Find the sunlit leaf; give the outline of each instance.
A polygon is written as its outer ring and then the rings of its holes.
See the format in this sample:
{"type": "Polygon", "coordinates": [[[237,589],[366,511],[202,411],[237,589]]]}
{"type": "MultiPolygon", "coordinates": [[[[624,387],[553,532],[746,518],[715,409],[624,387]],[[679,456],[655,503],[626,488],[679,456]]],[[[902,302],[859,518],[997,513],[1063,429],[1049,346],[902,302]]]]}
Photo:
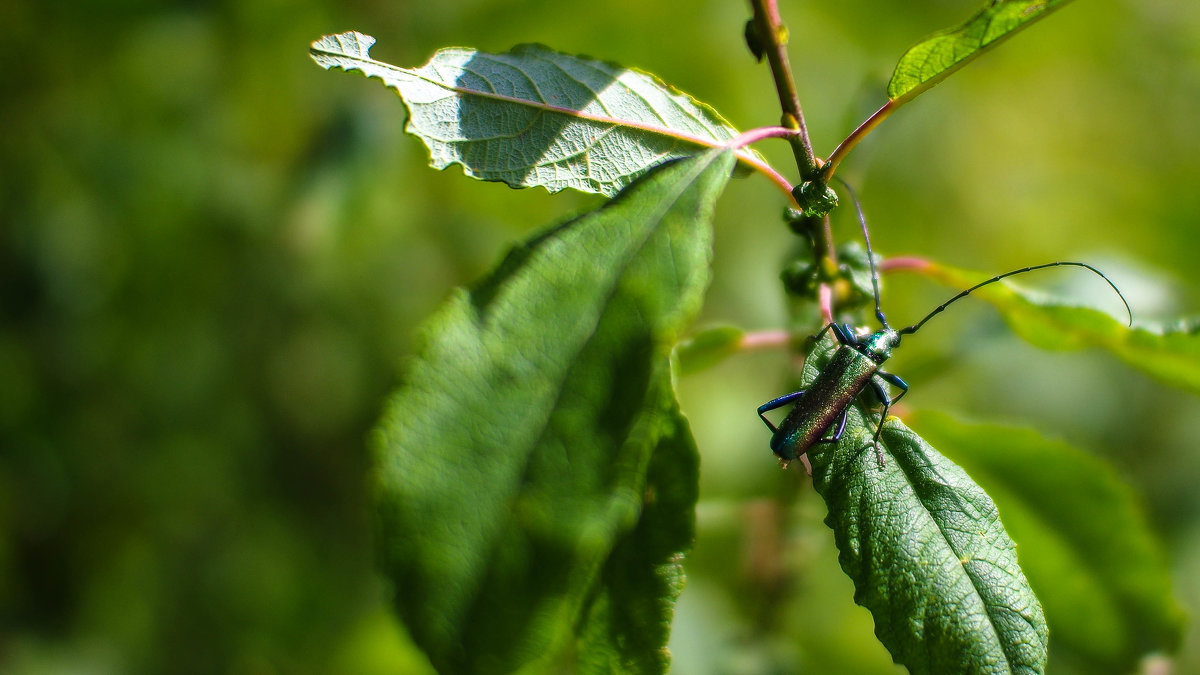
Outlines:
{"type": "Polygon", "coordinates": [[[732,152],[713,151],[656,169],[599,210],[542,232],[515,250],[481,283],[457,294],[424,326],[423,343],[408,370],[407,382],[389,404],[376,441],[379,544],[401,618],[439,672],[513,672],[534,662],[550,667],[568,662],[618,664],[617,672],[665,671],[667,625],[680,584],[679,557],[690,545],[696,480],[695,447],[673,399],[669,352],[698,310],[708,279],[713,205],[731,173],[732,152]]]}
{"type": "MultiPolygon", "coordinates": [[[[1132,366],[1169,385],[1200,395],[1200,324],[1183,322],[1168,328],[1131,327],[1099,310],[1069,304],[1001,282],[976,291],[975,295],[995,305],[1015,332],[1038,347],[1053,350],[1071,350],[1092,347],[1103,348],[1132,366]]],[[[986,279],[987,275],[930,263],[917,271],[951,286],[965,288],[986,279]]]]}
{"type": "Polygon", "coordinates": [[[901,58],[888,85],[888,97],[898,103],[906,102],[932,87],[969,62],[1007,38],[1064,5],[1071,0],[990,0],[980,12],[959,26],[936,33],[909,49],[901,58]]]}
{"type": "Polygon", "coordinates": [[[1172,597],[1169,569],[1137,499],[1107,464],[1063,442],[1047,439],[1032,430],[958,422],[943,414],[924,412],[909,417],[909,422],[970,473],[997,503],[1010,533],[1020,544],[1022,566],[1043,604],[1054,639],[1052,654],[1067,653],[1072,662],[1087,664],[1086,672],[1119,674],[1133,672],[1139,659],[1152,651],[1171,652],[1180,644],[1183,615],[1172,597]]]}
{"type": "MultiPolygon", "coordinates": [[[[371,59],[368,53],[376,39],[354,31],[325,37],[313,43],[309,53],[321,67],[358,70],[396,90],[409,111],[408,132],[419,137],[429,148],[431,166],[441,169],[458,163],[468,175],[485,180],[501,181],[513,187],[543,186],[553,192],[569,188],[611,196],[654,165],[723,144],[739,133],[714,110],[647,73],[596,60],[559,53],[538,44],[521,45],[502,55],[455,47],[439,50],[426,65],[410,70],[371,59]]],[[[758,154],[743,149],[738,156],[758,158],[758,154]]]]}
{"type": "MultiPolygon", "coordinates": [[[[855,584],[855,601],[873,613],[877,635],[896,661],[915,673],[1039,673],[1045,670],[1048,633],[1042,610],[1018,564],[1015,547],[1001,523],[993,501],[966,473],[893,417],[882,432],[882,463],[871,445],[877,417],[865,415],[857,404],[851,406],[844,435],[838,444],[818,444],[809,451],[814,486],[828,505],[827,524],[834,530],[841,566],[855,584]]],[[[805,365],[801,384],[809,386],[837,346],[830,338],[817,344],[805,365]]]]}

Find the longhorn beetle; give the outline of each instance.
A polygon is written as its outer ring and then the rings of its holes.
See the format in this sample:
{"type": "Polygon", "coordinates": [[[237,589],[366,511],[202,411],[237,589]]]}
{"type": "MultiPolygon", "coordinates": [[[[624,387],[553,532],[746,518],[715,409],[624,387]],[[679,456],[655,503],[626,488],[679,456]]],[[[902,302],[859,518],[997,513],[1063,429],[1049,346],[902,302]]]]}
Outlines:
{"type": "Polygon", "coordinates": [[[848,324],[829,323],[813,340],[819,341],[830,330],[840,345],[808,389],[794,392],[769,401],[758,408],[758,414],[773,434],[769,444],[783,467],[807,452],[816,443],[836,443],[844,435],[849,405],[869,385],[884,406],[872,442],[881,465],[884,459],[878,442],[889,408],[909,391],[904,379],[879,369],[904,336],[915,333],[928,321],[951,304],[978,289],[1011,276],[1055,266],[1075,266],[1087,269],[1104,279],[1120,297],[1132,322],[1132,313],[1127,301],[1115,284],[1096,268],[1081,262],[1059,261],[1022,268],[998,275],[962,291],[937,307],[915,324],[899,330],[891,328],[880,306],[879,281],[864,214],[852,189],[843,182],[856,208],[866,244],[875,301],[875,315],[883,329],[869,335],[860,335],[848,324]],[[794,407],[777,428],[764,414],[794,402],[794,407]],[[893,399],[888,395],[888,384],[902,391],[893,399]],[[825,437],[829,429],[835,429],[831,436],[825,437]]]}

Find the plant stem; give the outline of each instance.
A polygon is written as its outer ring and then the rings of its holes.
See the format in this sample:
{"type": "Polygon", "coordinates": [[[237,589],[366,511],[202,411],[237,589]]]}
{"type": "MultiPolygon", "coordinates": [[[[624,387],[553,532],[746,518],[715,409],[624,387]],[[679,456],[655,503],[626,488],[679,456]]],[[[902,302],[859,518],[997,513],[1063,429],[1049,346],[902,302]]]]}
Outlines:
{"type": "MultiPolygon", "coordinates": [[[[760,46],[770,65],[776,89],[783,113],[781,125],[798,133],[790,138],[802,182],[815,181],[826,182],[821,163],[814,154],[792,75],[786,48],[788,33],[781,20],[776,0],[750,0],[756,35],[760,46]]],[[[837,262],[830,219],[827,214],[822,217],[805,219],[803,223],[810,233],[815,261],[828,275],[837,272],[837,262]]],[[[828,283],[822,282],[819,287],[819,296],[823,314],[832,322],[832,290],[828,283]]]]}
{"type": "Polygon", "coordinates": [[[791,191],[792,187],[791,183],[783,176],[777,172],[769,165],[747,150],[738,150],[736,154],[738,161],[747,165],[752,169],[761,173],[769,179],[791,202],[794,207],[799,205],[791,191]]]}
{"type": "Polygon", "coordinates": [[[781,125],[799,133],[790,139],[802,180],[812,180],[820,173],[820,166],[814,154],[795,87],[786,50],[787,30],[782,24],[775,0],[750,0],[757,34],[763,42],[763,50],[769,63],[783,112],[781,125]]]}
{"type": "Polygon", "coordinates": [[[827,283],[822,282],[818,288],[818,298],[823,320],[826,325],[833,323],[833,294],[831,286],[827,283]]]}
{"type": "Polygon", "coordinates": [[[907,270],[923,272],[934,266],[926,259],[915,257],[892,257],[880,263],[879,268],[881,273],[907,270]]]}
{"type": "MultiPolygon", "coordinates": [[[[776,89],[783,113],[781,125],[797,132],[790,140],[802,181],[820,180],[821,164],[814,154],[792,75],[786,48],[788,33],[781,20],[776,0],[750,0],[755,28],[762,50],[770,65],[776,89]]],[[[830,222],[827,216],[822,218],[815,218],[807,224],[812,234],[815,255],[827,268],[837,269],[830,222]]]]}
{"type": "Polygon", "coordinates": [[[823,181],[828,182],[832,177],[837,167],[847,154],[868,134],[881,122],[885,119],[898,107],[893,100],[888,100],[881,108],[874,113],[841,142],[829,157],[822,168],[821,175],[823,181]]]}
{"type": "Polygon", "coordinates": [[[738,149],[763,139],[779,137],[788,138],[795,136],[799,133],[797,130],[784,127],[758,127],[741,133],[727,142],[727,146],[738,149]]]}
{"type": "Polygon", "coordinates": [[[780,330],[774,331],[763,331],[746,333],[743,337],[739,345],[741,349],[749,351],[750,350],[776,348],[785,347],[791,344],[791,334],[786,331],[780,330]]]}
{"type": "Polygon", "coordinates": [[[727,141],[726,145],[735,149],[738,159],[768,177],[787,197],[791,201],[793,206],[800,207],[791,191],[792,187],[790,182],[757,156],[745,148],[751,143],[768,138],[791,138],[800,133],[796,130],[783,127],[762,127],[746,131],[727,141]]]}

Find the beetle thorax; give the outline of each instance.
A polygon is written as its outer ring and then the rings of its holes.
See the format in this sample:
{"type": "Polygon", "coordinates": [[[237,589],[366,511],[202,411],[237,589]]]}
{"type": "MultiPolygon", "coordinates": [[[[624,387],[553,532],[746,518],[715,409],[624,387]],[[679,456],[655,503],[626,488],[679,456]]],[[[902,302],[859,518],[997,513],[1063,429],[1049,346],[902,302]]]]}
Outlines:
{"type": "Polygon", "coordinates": [[[898,332],[890,328],[886,328],[875,333],[866,338],[861,342],[862,352],[878,364],[884,363],[891,355],[891,349],[899,343],[900,339],[898,332]]]}

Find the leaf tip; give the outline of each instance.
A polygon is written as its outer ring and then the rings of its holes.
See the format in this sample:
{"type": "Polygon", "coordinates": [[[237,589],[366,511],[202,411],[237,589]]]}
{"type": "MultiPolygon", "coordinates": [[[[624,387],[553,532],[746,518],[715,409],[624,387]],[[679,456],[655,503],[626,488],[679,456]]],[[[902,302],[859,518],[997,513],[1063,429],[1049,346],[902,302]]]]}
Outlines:
{"type": "Polygon", "coordinates": [[[328,59],[332,56],[352,56],[362,58],[368,58],[369,49],[376,43],[375,37],[354,31],[349,31],[337,34],[326,35],[310,44],[310,55],[321,65],[326,68],[334,67],[337,63],[328,59]]]}

